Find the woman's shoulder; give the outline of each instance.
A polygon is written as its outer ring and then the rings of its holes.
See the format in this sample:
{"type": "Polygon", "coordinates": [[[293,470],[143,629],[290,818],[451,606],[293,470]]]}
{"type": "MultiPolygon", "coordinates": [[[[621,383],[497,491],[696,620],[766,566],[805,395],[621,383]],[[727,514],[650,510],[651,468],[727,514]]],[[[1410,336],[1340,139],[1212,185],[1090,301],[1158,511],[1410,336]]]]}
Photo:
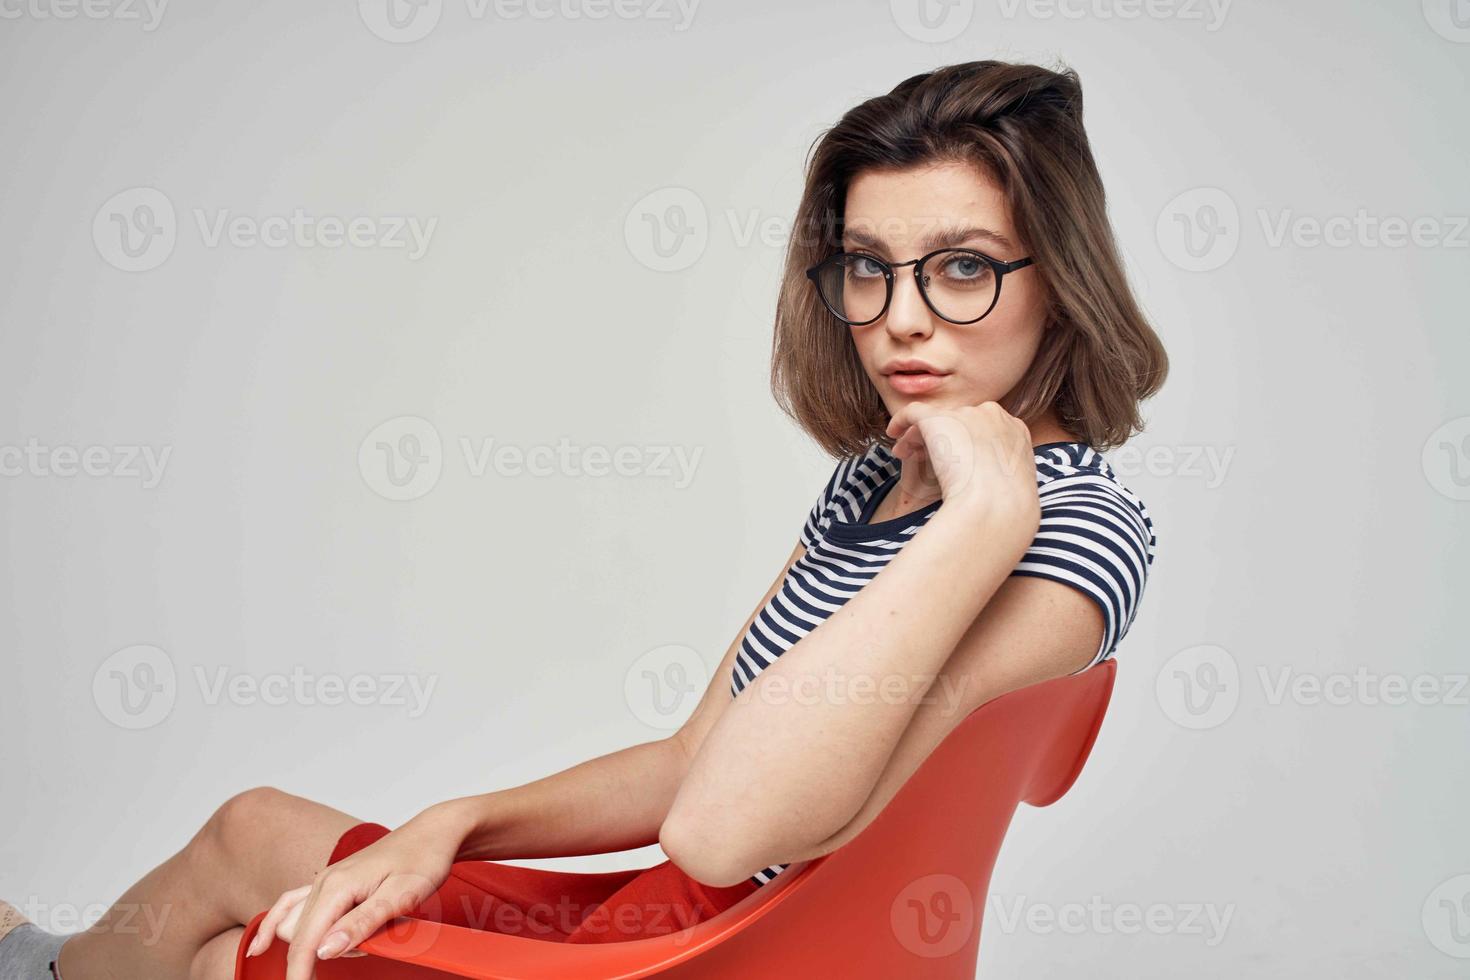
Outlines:
{"type": "Polygon", "coordinates": [[[1034,448],[1039,494],[1043,513],[1063,511],[1083,515],[1136,536],[1144,546],[1149,564],[1153,560],[1157,539],[1153,518],[1140,496],[1123,483],[1103,454],[1086,442],[1049,442],[1034,448]]]}

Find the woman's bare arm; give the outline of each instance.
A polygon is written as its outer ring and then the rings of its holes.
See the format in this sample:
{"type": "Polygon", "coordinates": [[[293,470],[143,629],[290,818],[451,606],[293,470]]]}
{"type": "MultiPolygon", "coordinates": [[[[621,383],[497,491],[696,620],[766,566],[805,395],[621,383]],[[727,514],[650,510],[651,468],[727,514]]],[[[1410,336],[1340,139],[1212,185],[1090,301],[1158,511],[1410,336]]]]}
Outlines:
{"type": "Polygon", "coordinates": [[[441,803],[436,807],[465,836],[458,855],[461,860],[553,857],[612,852],[655,844],[696,748],[730,701],[730,677],[741,639],[758,613],[779,588],[787,571],[805,549],[799,543],[729,646],[693,714],[675,734],[599,756],[527,784],[441,803]]]}
{"type": "MultiPolygon", "coordinates": [[[[1035,538],[1040,514],[1029,435],[1025,426],[992,403],[958,410],[931,424],[974,443],[962,462],[944,470],[950,481],[943,508],[860,591],[762,671],[727,708],[699,746],[661,832],[660,843],[676,864],[696,879],[718,887],[737,883],[761,868],[807,851],[846,827],[869,798],[920,704],[956,647],[1035,538]]],[[[911,421],[895,417],[895,429],[911,421]]]]}

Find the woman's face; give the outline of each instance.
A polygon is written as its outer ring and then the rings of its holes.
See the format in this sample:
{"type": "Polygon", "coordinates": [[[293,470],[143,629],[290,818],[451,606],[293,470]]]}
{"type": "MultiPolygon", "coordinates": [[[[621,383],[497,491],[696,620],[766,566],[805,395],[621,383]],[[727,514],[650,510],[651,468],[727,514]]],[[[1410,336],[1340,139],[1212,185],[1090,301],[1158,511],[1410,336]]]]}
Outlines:
{"type": "MultiPolygon", "coordinates": [[[[874,323],[848,328],[863,366],[891,414],[914,399],[942,408],[993,401],[1002,402],[1023,377],[1038,348],[1045,324],[1045,301],[1035,266],[1006,275],[995,307],[982,320],[967,324],[953,324],[936,315],[920,296],[910,265],[897,269],[891,302],[885,314],[874,323]],[[896,361],[921,361],[930,370],[919,374],[897,373],[896,361]]],[[[941,163],[897,171],[865,171],[852,180],[847,193],[842,249],[870,254],[894,263],[914,259],[942,247],[969,247],[1004,262],[1026,257],[1001,190],[976,166],[960,163],[941,163]]],[[[973,275],[977,265],[962,263],[953,269],[960,276],[973,275]]],[[[925,268],[931,279],[940,274],[935,260],[925,268]]]]}

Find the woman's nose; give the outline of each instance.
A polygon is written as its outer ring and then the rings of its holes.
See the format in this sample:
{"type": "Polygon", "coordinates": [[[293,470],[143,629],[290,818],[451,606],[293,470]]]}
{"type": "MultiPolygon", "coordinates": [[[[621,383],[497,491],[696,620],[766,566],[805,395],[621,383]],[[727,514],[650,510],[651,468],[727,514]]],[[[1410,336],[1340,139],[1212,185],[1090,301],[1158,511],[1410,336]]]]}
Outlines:
{"type": "Polygon", "coordinates": [[[917,281],[912,274],[898,274],[895,278],[893,295],[885,319],[885,328],[894,338],[914,338],[921,339],[933,332],[932,312],[921,295],[917,281]]]}

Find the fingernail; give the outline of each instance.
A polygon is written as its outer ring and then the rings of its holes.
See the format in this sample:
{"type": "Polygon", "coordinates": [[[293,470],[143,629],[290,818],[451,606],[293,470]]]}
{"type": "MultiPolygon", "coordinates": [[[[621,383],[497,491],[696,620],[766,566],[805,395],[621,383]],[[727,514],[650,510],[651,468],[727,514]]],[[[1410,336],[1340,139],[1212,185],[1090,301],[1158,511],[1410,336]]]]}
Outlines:
{"type": "Polygon", "coordinates": [[[246,952],[247,957],[258,955],[261,944],[261,934],[258,933],[252,940],[246,952]]]}
{"type": "Polygon", "coordinates": [[[341,953],[347,946],[349,941],[346,933],[336,932],[327,937],[317,951],[318,959],[326,959],[341,953]]]}

